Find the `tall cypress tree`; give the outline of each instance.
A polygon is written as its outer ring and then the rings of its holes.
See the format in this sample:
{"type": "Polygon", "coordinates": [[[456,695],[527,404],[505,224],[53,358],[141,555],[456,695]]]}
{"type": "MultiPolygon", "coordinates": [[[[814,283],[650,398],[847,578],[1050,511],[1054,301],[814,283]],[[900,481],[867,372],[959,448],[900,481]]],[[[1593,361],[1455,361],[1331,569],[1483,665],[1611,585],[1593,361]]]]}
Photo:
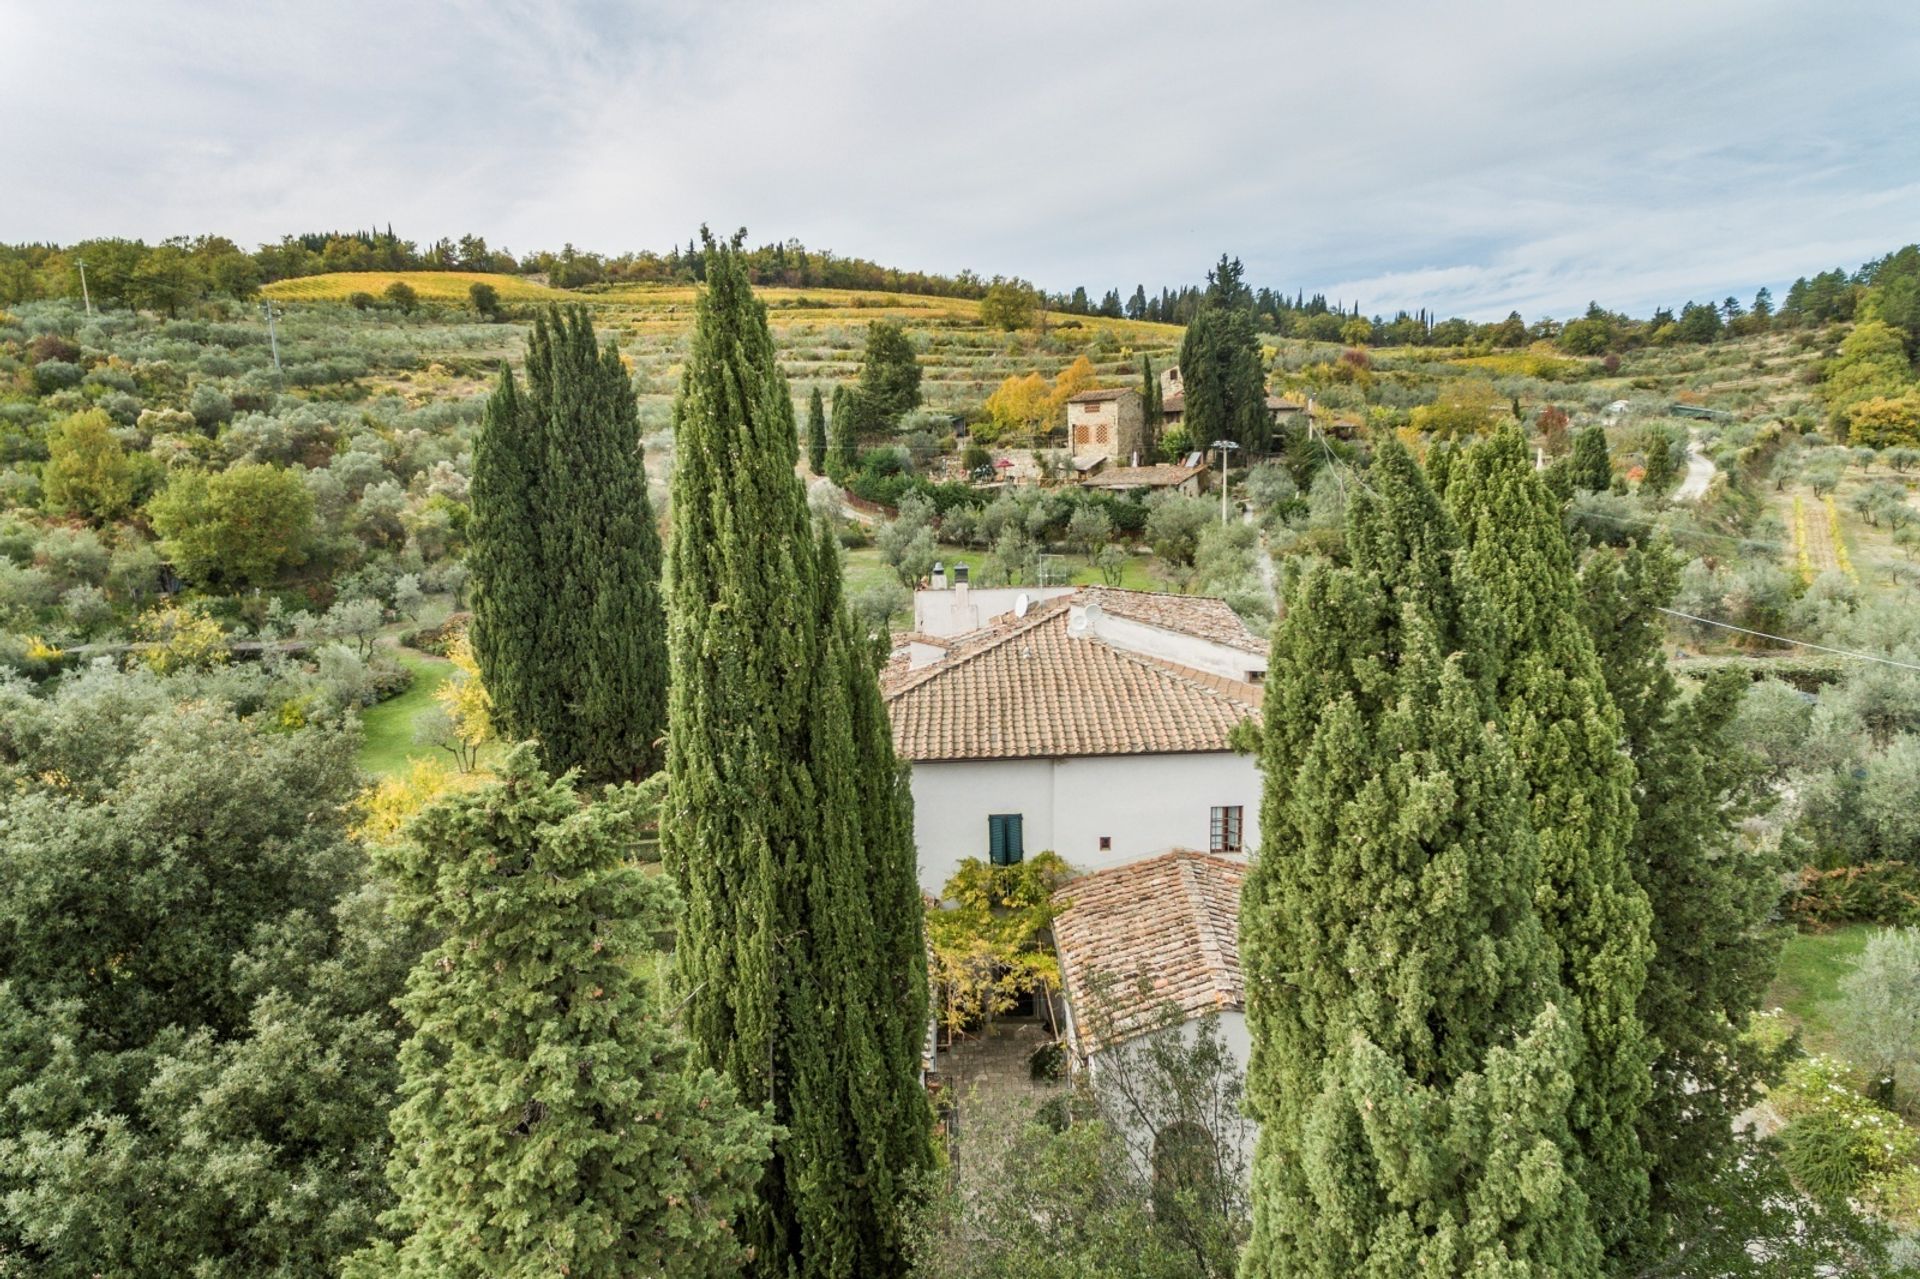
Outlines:
{"type": "Polygon", "coordinates": [[[1733,1119],[1752,1102],[1758,1081],[1757,1063],[1739,1037],[1776,969],[1777,933],[1767,925],[1780,891],[1778,855],[1740,841],[1735,831],[1750,785],[1732,723],[1747,682],[1735,671],[1716,677],[1691,698],[1683,697],[1662,650],[1662,630],[1656,613],[1677,591],[1679,560],[1664,539],[1646,548],[1595,552],[1581,571],[1582,611],[1624,727],[1626,745],[1636,770],[1633,868],[1651,903],[1654,952],[1639,1010],[1659,1050],[1653,1069],[1654,1092],[1641,1118],[1639,1134],[1652,1163],[1653,1247],[1676,1236],[1697,1238],[1702,1221],[1713,1216],[1715,1184],[1741,1156],[1733,1119]]]}
{"type": "Polygon", "coordinates": [[[809,399],[807,429],[810,471],[816,476],[825,476],[828,450],[828,429],[822,394],[816,384],[811,390],[809,399]]]}
{"type": "Polygon", "coordinates": [[[1518,427],[1509,426],[1467,450],[1451,466],[1446,498],[1459,529],[1468,567],[1487,600],[1496,703],[1520,767],[1541,854],[1537,906],[1558,955],[1569,1015],[1581,1032],[1583,1049],[1572,1119],[1583,1157],[1579,1175],[1591,1199],[1595,1225],[1611,1254],[1630,1248],[1647,1215],[1650,1171],[1636,1128],[1650,1092],[1648,1070],[1653,1048],[1637,1013],[1651,954],[1650,905],[1632,867],[1634,765],[1623,751],[1624,728],[1581,614],[1572,558],[1556,501],[1532,467],[1518,427]]]}
{"type": "Polygon", "coordinates": [[[857,467],[860,439],[864,425],[864,409],[860,390],[842,384],[835,387],[832,399],[827,472],[837,483],[844,483],[857,467]]]}
{"type": "Polygon", "coordinates": [[[712,1070],[688,1070],[689,1044],[663,1013],[651,957],[654,935],[671,926],[673,888],[633,862],[641,811],[631,790],[610,789],[604,801],[582,805],[566,779],[550,780],[524,744],[507,757],[500,783],[447,798],[420,814],[403,846],[383,851],[399,910],[445,937],[415,968],[400,1006],[415,1032],[401,1051],[402,1100],[391,1116],[396,1145],[389,1172],[400,1200],[391,1217],[404,1239],[356,1258],[348,1274],[439,1279],[537,1273],[613,1279],[631,1275],[735,1275],[744,1256],[731,1219],[749,1199],[772,1134],[766,1119],[740,1104],[730,1083],[712,1070]]]}
{"type": "Polygon", "coordinates": [[[904,1271],[903,1199],[931,1160],[928,1115],[916,1068],[927,1007],[911,820],[877,692],[875,666],[855,639],[840,600],[839,565],[828,541],[816,539],[794,464],[798,448],[762,305],[753,296],[735,246],[707,244],[707,275],[676,413],[675,517],[669,550],[671,687],[667,801],[662,820],[665,860],[687,897],[677,952],[690,1030],[705,1060],[729,1075],[747,1099],[766,1102],[784,1130],[744,1225],[757,1275],[884,1276],[904,1271]]]}
{"type": "Polygon", "coordinates": [[[1269,447],[1272,423],[1265,406],[1266,390],[1259,345],[1238,260],[1223,259],[1209,274],[1209,287],[1184,335],[1179,360],[1185,405],[1183,423],[1191,440],[1201,448],[1216,437],[1234,440],[1251,453],[1265,453],[1269,447]]]}
{"type": "Polygon", "coordinates": [[[634,396],[616,350],[598,345],[585,307],[536,319],[527,357],[527,392],[521,395],[509,370],[491,400],[475,454],[473,551],[474,649],[501,728],[507,736],[535,739],[550,770],[577,769],[586,781],[632,779],[657,770],[662,760],[666,669],[664,618],[659,586],[661,547],[647,489],[634,396]]]}
{"type": "Polygon", "coordinates": [[[1447,519],[1409,456],[1389,441],[1374,470],[1378,486],[1357,494],[1349,516],[1350,567],[1313,569],[1301,582],[1273,639],[1262,732],[1263,845],[1246,881],[1241,934],[1253,1050],[1248,1075],[1248,1103],[1262,1123],[1254,1170],[1254,1226],[1241,1274],[1252,1277],[1501,1273],[1576,1276],[1597,1274],[1598,1242],[1586,1221],[1586,1198],[1565,1163],[1577,1038],[1557,1008],[1553,955],[1535,912],[1536,853],[1514,761],[1493,719],[1489,687],[1464,654],[1486,642],[1447,519]]]}

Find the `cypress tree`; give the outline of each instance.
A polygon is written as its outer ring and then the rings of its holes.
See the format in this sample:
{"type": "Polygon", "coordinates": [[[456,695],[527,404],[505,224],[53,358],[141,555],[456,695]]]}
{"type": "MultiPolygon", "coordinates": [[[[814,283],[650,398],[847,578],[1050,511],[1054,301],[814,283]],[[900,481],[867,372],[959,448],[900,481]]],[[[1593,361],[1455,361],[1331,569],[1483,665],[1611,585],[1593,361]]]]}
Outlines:
{"type": "Polygon", "coordinates": [[[1537,909],[1557,950],[1568,1015],[1581,1033],[1582,1055],[1571,1119],[1581,1148],[1581,1176],[1603,1244],[1617,1254],[1645,1221],[1649,1192],[1648,1162],[1636,1129],[1650,1090],[1648,1071],[1653,1049],[1637,1013],[1651,951],[1649,902],[1631,867],[1634,765],[1622,751],[1624,728],[1579,609],[1577,584],[1557,502],[1533,469],[1518,427],[1509,426],[1467,450],[1452,463],[1447,495],[1471,572],[1487,603],[1496,703],[1520,768],[1540,851],[1537,909]]]}
{"type": "Polygon", "coordinates": [[[509,370],[490,401],[474,462],[473,639],[477,659],[504,735],[537,740],[544,760],[553,771],[576,770],[588,781],[634,779],[659,769],[665,713],[665,632],[659,585],[661,546],[647,490],[635,400],[616,350],[598,345],[585,307],[537,319],[528,349],[526,394],[522,397],[509,370]]]}
{"type": "Polygon", "coordinates": [[[827,421],[820,388],[816,385],[810,390],[807,429],[810,471],[816,476],[823,476],[827,473],[828,437],[827,421]]]}
{"type": "Polygon", "coordinates": [[[735,246],[707,244],[707,275],[676,413],[675,517],[669,550],[671,687],[667,801],[662,820],[665,861],[687,898],[677,951],[688,1025],[703,1060],[729,1076],[748,1100],[766,1103],[783,1129],[744,1224],[756,1275],[837,1276],[901,1274],[904,1198],[931,1161],[928,1112],[916,1071],[927,1006],[910,809],[880,705],[874,664],[844,615],[837,557],[828,538],[815,539],[795,463],[797,448],[790,407],[783,407],[764,308],[753,296],[735,246]]]}
{"type": "Polygon", "coordinates": [[[833,393],[827,464],[828,473],[836,483],[844,484],[857,468],[860,438],[863,428],[864,416],[860,390],[843,385],[837,385],[833,393]]]}
{"type": "Polygon", "coordinates": [[[1609,489],[1612,479],[1610,459],[1604,428],[1594,424],[1576,434],[1572,456],[1572,482],[1574,488],[1594,492],[1603,492],[1609,489]]]}
{"type": "Polygon", "coordinates": [[[1653,1066],[1654,1092],[1641,1117],[1639,1136],[1652,1161],[1653,1241],[1695,1236],[1715,1205],[1713,1186],[1742,1155],[1733,1120],[1753,1101],[1760,1071],[1740,1035],[1776,969],[1777,935],[1767,924],[1780,891],[1778,855],[1745,844],[1734,831],[1750,785],[1732,723],[1747,683],[1739,672],[1722,672],[1691,698],[1684,698],[1662,652],[1662,631],[1656,611],[1678,590],[1679,559],[1664,539],[1648,547],[1591,555],[1581,572],[1582,611],[1614,701],[1621,712],[1627,748],[1636,768],[1633,870],[1651,902],[1654,951],[1640,1005],[1642,1021],[1660,1049],[1653,1066]]]}
{"type": "Polygon", "coordinates": [[[1273,638],[1262,731],[1263,841],[1243,895],[1241,939],[1253,1049],[1246,1096],[1262,1126],[1254,1167],[1254,1226],[1241,1274],[1255,1277],[1498,1273],[1579,1276],[1597,1273],[1598,1243],[1586,1221],[1586,1198],[1564,1163],[1578,1039],[1557,1008],[1553,954],[1535,913],[1536,854],[1516,765],[1494,721],[1488,686],[1468,654],[1486,642],[1447,519],[1408,454],[1390,441],[1349,513],[1350,566],[1314,569],[1301,581],[1273,638]]]}
{"type": "Polygon", "coordinates": [[[390,1217],[404,1238],[357,1257],[349,1275],[440,1279],[540,1273],[606,1279],[635,1275],[705,1276],[737,1274],[744,1253],[731,1219],[749,1199],[772,1136],[766,1119],[741,1105],[730,1083],[712,1070],[689,1070],[689,1045],[664,1012],[652,971],[652,937],[672,925],[674,888],[633,862],[641,809],[633,789],[609,790],[605,801],[582,805],[567,779],[549,780],[524,744],[508,755],[501,783],[448,797],[419,815],[405,844],[380,854],[396,885],[396,909],[445,938],[416,965],[399,1006],[415,1031],[401,1051],[402,1099],[390,1118],[396,1146],[389,1172],[400,1202],[390,1217]]]}

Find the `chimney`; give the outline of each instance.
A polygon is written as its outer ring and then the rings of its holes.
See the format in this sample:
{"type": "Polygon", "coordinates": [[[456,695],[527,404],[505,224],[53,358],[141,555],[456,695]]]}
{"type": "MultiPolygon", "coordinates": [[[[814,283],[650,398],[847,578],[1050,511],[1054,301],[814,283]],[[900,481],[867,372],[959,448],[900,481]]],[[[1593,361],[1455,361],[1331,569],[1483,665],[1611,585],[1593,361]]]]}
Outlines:
{"type": "Polygon", "coordinates": [[[936,561],[932,568],[931,583],[931,589],[938,591],[945,590],[947,583],[944,562],[936,561]]]}
{"type": "Polygon", "coordinates": [[[956,588],[967,586],[969,578],[969,566],[963,562],[954,565],[954,580],[956,588]]]}
{"type": "Polygon", "coordinates": [[[1139,465],[1139,452],[1136,450],[1131,453],[1130,467],[1137,468],[1139,465]]]}

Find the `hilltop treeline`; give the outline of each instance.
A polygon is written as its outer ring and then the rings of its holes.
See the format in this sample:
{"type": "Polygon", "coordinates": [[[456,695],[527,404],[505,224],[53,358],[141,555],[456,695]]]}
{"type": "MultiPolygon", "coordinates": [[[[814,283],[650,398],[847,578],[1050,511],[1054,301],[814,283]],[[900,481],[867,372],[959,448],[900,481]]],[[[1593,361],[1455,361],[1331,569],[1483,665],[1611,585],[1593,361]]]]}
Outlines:
{"type": "MultiPolygon", "coordinates": [[[[382,231],[311,232],[285,236],[250,253],[222,236],[175,237],[154,245],[122,238],[96,238],[64,246],[47,243],[0,245],[0,304],[82,295],[82,265],[86,290],[94,303],[176,313],[181,306],[215,297],[247,298],[273,281],[336,272],[391,271],[464,271],[543,276],[553,287],[577,288],[620,283],[703,283],[707,253],[696,241],[660,252],[648,251],[610,256],[566,246],[517,256],[477,235],[441,238],[425,246],[397,237],[390,228],[382,231]]],[[[805,247],[797,238],[741,250],[754,285],[867,290],[971,298],[982,297],[990,283],[966,270],[954,276],[889,268],[868,260],[805,247]]]]}

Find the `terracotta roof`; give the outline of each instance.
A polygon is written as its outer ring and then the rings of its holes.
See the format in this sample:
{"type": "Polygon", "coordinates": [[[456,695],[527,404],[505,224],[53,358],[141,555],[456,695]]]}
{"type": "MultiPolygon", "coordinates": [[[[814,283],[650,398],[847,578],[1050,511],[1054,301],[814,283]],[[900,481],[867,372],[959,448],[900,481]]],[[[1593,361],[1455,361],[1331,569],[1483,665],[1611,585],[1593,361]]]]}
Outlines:
{"type": "Polygon", "coordinates": [[[1070,396],[1065,403],[1071,404],[1114,400],[1130,394],[1135,395],[1140,394],[1135,388],[1099,388],[1086,390],[1070,396]]]}
{"type": "Polygon", "coordinates": [[[1243,861],[1177,848],[1159,856],[1082,876],[1060,887],[1053,897],[1060,910],[1052,927],[1081,1051],[1093,1052],[1155,1022],[1164,1004],[1171,1002],[1186,1018],[1211,1012],[1245,1009],[1245,991],[1238,955],[1239,900],[1246,869],[1243,861]]]}
{"type": "Polygon", "coordinates": [[[1189,634],[1251,653],[1266,655],[1269,645],[1249,628],[1224,600],[1207,596],[1196,596],[1095,587],[1086,587],[1076,592],[1076,602],[1096,604],[1111,615],[1169,630],[1189,634]]]}
{"type": "Polygon", "coordinates": [[[1092,635],[1068,633],[1069,607],[1079,594],[1039,603],[1025,618],[961,637],[946,657],[913,671],[891,663],[881,676],[898,754],[912,762],[1225,751],[1235,724],[1258,715],[1261,687],[1116,647],[1092,635]]]}
{"type": "Polygon", "coordinates": [[[1179,484],[1209,469],[1204,464],[1192,467],[1164,464],[1147,466],[1116,468],[1099,472],[1081,481],[1082,486],[1098,488],[1171,487],[1179,484]]]}

